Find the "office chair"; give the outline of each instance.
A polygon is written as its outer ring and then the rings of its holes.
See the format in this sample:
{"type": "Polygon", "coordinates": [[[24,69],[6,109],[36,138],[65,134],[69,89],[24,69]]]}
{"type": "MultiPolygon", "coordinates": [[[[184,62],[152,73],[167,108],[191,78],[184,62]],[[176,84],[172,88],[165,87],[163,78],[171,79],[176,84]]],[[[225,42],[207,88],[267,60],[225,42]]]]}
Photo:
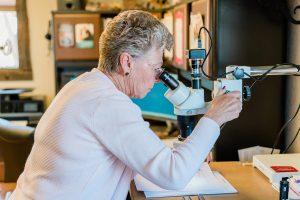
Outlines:
{"type": "Polygon", "coordinates": [[[26,160],[31,150],[33,143],[34,128],[25,126],[16,125],[6,120],[0,118],[0,161],[2,160],[4,163],[4,173],[3,171],[4,177],[0,181],[5,182],[15,182],[19,176],[22,172],[24,168],[26,160]]]}

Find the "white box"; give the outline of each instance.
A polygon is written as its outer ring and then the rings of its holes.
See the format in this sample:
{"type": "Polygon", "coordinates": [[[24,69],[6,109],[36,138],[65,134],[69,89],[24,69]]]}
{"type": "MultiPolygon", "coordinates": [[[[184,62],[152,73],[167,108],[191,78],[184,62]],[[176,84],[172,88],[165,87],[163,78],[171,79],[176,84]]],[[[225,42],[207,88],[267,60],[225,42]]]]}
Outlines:
{"type": "Polygon", "coordinates": [[[253,166],[260,170],[264,175],[268,177],[271,183],[279,183],[280,180],[284,177],[290,177],[294,175],[300,174],[300,154],[270,154],[268,155],[257,155],[253,156],[253,166]],[[299,171],[297,172],[281,172],[279,173],[274,171],[271,167],[272,166],[291,166],[297,169],[299,171]]]}

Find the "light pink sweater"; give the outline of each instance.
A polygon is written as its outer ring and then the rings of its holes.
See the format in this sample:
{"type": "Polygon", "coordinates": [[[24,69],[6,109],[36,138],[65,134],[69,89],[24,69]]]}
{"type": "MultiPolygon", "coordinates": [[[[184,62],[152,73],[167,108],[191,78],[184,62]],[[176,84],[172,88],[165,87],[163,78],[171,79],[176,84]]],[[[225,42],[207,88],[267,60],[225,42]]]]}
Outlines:
{"type": "Polygon", "coordinates": [[[130,183],[135,174],[138,173],[160,186],[167,189],[178,189],[184,187],[197,171],[218,137],[220,130],[218,125],[213,121],[207,118],[202,118],[187,141],[176,149],[172,150],[166,146],[151,130],[148,123],[143,120],[140,109],[124,94],[118,90],[108,78],[96,68],[84,74],[72,81],[63,88],[55,98],[43,116],[38,125],[35,134],[35,142],[26,164],[25,169],[18,179],[17,186],[10,199],[17,200],[67,200],[71,199],[98,200],[121,200],[126,198],[130,183]]]}

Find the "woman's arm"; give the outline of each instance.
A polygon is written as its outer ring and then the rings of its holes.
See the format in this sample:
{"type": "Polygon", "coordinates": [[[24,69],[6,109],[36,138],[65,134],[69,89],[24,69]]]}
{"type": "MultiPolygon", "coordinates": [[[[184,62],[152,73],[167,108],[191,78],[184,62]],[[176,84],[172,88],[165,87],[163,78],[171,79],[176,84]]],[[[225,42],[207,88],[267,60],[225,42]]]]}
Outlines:
{"type": "Polygon", "coordinates": [[[142,119],[140,110],[130,102],[114,102],[110,101],[99,106],[95,112],[93,127],[99,139],[107,148],[111,152],[129,167],[156,184],[166,189],[181,189],[186,185],[198,170],[207,155],[213,146],[219,135],[220,131],[218,124],[209,118],[202,118],[197,125],[193,132],[185,142],[177,148],[173,150],[166,146],[162,142],[149,127],[149,124],[142,119]]]}

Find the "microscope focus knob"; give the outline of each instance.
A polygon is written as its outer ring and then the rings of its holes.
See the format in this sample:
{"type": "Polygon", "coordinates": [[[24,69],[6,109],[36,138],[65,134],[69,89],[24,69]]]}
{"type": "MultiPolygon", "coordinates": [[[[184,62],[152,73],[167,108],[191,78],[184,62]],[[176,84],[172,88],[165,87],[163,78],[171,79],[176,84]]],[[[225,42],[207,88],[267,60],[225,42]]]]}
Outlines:
{"type": "Polygon", "coordinates": [[[243,88],[243,92],[242,97],[243,95],[243,101],[248,101],[246,102],[250,101],[251,97],[251,90],[249,86],[244,86],[243,88]]]}

